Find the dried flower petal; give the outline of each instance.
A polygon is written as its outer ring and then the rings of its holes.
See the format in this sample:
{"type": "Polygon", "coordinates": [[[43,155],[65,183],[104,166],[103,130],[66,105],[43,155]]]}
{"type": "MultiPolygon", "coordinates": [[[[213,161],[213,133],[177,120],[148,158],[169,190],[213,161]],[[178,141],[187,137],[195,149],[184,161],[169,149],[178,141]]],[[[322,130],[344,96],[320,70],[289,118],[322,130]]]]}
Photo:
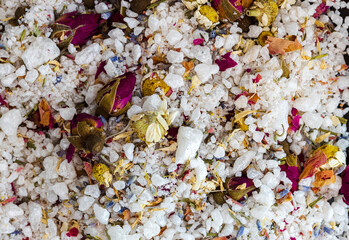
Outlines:
{"type": "Polygon", "coordinates": [[[349,167],[348,165],[344,171],[343,170],[342,179],[342,187],[341,185],[340,193],[344,195],[344,197],[343,199],[346,204],[349,205],[349,167]]]}
{"type": "Polygon", "coordinates": [[[208,29],[218,24],[219,22],[219,18],[218,14],[214,8],[208,5],[205,5],[201,6],[195,11],[194,16],[199,24],[203,25],[206,29],[208,29]]]}
{"type": "Polygon", "coordinates": [[[106,64],[106,61],[102,61],[99,65],[98,67],[95,75],[95,79],[97,79],[102,72],[105,72],[105,69],[104,68],[106,64]]]}
{"type": "Polygon", "coordinates": [[[327,4],[322,2],[315,10],[315,14],[313,16],[314,18],[318,18],[329,9],[329,6],[325,5],[327,4]]]}
{"type": "Polygon", "coordinates": [[[259,74],[257,74],[256,78],[252,79],[252,82],[255,83],[259,83],[259,82],[262,78],[263,77],[259,74]]]}
{"type": "Polygon", "coordinates": [[[327,162],[327,158],[324,152],[322,151],[315,151],[311,157],[306,160],[303,170],[299,178],[299,180],[303,180],[301,179],[311,177],[317,172],[318,172],[320,166],[321,166],[327,162]]]}
{"type": "Polygon", "coordinates": [[[268,45],[269,43],[268,50],[269,48],[269,53],[273,55],[276,54],[280,54],[284,55],[285,53],[293,51],[302,49],[302,45],[301,45],[296,38],[294,41],[268,36],[266,42],[268,45]]]}
{"type": "Polygon", "coordinates": [[[110,82],[105,85],[102,89],[98,91],[96,99],[97,103],[99,106],[100,110],[112,116],[118,116],[122,114],[130,107],[130,103],[133,91],[135,86],[136,78],[134,73],[129,72],[114,79],[110,82]]]}
{"type": "Polygon", "coordinates": [[[109,169],[105,164],[99,163],[98,163],[93,166],[93,177],[101,184],[99,185],[104,185],[107,187],[108,187],[112,180],[112,176],[110,172],[109,173],[109,169]]]}
{"type": "Polygon", "coordinates": [[[2,96],[0,94],[0,105],[8,107],[8,103],[4,100],[2,96]]]}
{"type": "Polygon", "coordinates": [[[52,129],[54,125],[54,120],[52,114],[51,109],[48,103],[45,99],[42,99],[38,105],[38,107],[36,111],[32,114],[32,119],[36,124],[38,127],[43,128],[47,128],[52,129]]]}
{"type": "Polygon", "coordinates": [[[299,122],[300,122],[301,117],[300,115],[296,115],[292,120],[292,124],[291,129],[292,131],[297,132],[299,130],[300,126],[299,122]]]}
{"type": "Polygon", "coordinates": [[[325,171],[321,171],[315,174],[315,181],[313,182],[313,186],[318,188],[323,186],[326,185],[333,184],[336,180],[336,176],[334,174],[333,170],[323,170],[325,171]]]}
{"type": "Polygon", "coordinates": [[[196,38],[198,39],[194,39],[193,42],[194,45],[202,45],[204,41],[204,39],[200,38],[196,38]]]}
{"type": "Polygon", "coordinates": [[[288,179],[291,180],[292,183],[292,187],[291,192],[293,192],[297,190],[298,188],[298,181],[300,173],[299,168],[299,164],[298,157],[295,155],[288,155],[286,158],[286,163],[280,166],[281,170],[285,172],[288,179]]]}
{"type": "Polygon", "coordinates": [[[66,158],[69,164],[71,162],[75,151],[75,149],[74,145],[70,144],[67,150],[66,157],[66,158]]]}
{"type": "MultiPolygon", "coordinates": [[[[241,14],[242,14],[243,10],[242,2],[237,0],[214,0],[212,3],[213,7],[219,12],[219,16],[221,20],[227,19],[231,22],[233,22],[239,18],[240,18],[241,14]]],[[[250,6],[250,1],[244,1],[244,7],[246,8],[250,6]]]]}
{"type": "Polygon", "coordinates": [[[141,89],[144,96],[149,96],[154,94],[156,89],[159,88],[163,90],[167,96],[171,88],[164,82],[166,75],[161,73],[162,72],[152,72],[147,74],[146,74],[143,78],[141,86],[142,86],[141,89]]]}
{"type": "Polygon", "coordinates": [[[278,14],[278,7],[275,1],[271,0],[256,0],[258,1],[254,1],[253,6],[249,8],[246,12],[246,15],[249,16],[256,17],[258,20],[260,25],[264,27],[266,27],[272,24],[278,14]]]}
{"type": "Polygon", "coordinates": [[[215,63],[219,66],[219,70],[222,71],[224,71],[229,68],[235,67],[237,64],[230,56],[231,52],[229,52],[221,56],[222,58],[222,60],[215,60],[215,63]]]}
{"type": "Polygon", "coordinates": [[[76,228],[75,227],[71,228],[68,232],[67,234],[66,232],[66,236],[70,237],[74,237],[78,236],[79,232],[80,231],[76,228]]]}

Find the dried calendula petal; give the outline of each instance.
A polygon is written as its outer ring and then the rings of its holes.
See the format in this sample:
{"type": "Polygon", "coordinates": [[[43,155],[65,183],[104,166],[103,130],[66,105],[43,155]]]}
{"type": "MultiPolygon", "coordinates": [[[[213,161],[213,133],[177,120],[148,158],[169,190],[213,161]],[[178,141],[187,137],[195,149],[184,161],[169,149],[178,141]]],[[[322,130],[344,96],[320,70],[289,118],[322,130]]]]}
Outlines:
{"type": "Polygon", "coordinates": [[[252,16],[257,18],[261,26],[270,26],[275,19],[278,14],[278,7],[274,0],[260,0],[254,2],[252,7],[248,10],[247,9],[246,13],[248,16],[252,16]]]}
{"type": "Polygon", "coordinates": [[[195,11],[194,16],[197,20],[199,24],[203,25],[204,27],[208,29],[211,28],[219,23],[219,18],[218,14],[214,8],[210,6],[206,5],[202,6],[201,6],[195,11]]]}
{"type": "Polygon", "coordinates": [[[93,174],[93,176],[101,185],[103,184],[107,187],[108,187],[112,180],[112,176],[110,172],[108,167],[104,164],[100,163],[98,163],[94,165],[92,170],[93,174]]]}
{"type": "Polygon", "coordinates": [[[144,96],[149,96],[154,94],[156,89],[159,88],[167,95],[170,91],[171,89],[164,81],[166,75],[162,73],[157,71],[158,72],[152,72],[145,75],[142,81],[142,87],[141,89],[144,96]]]}

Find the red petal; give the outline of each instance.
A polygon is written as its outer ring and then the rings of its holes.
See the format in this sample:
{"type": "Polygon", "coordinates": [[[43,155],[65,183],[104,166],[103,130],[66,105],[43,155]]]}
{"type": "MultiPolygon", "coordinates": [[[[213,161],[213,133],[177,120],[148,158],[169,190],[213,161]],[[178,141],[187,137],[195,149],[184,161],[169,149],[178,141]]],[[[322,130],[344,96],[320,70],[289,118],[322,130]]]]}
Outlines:
{"type": "Polygon", "coordinates": [[[194,45],[202,45],[204,41],[204,39],[200,38],[196,38],[198,39],[194,39],[193,42],[194,45]]]}
{"type": "Polygon", "coordinates": [[[105,69],[104,68],[106,64],[106,61],[102,61],[99,65],[98,67],[95,75],[95,79],[97,79],[102,72],[105,72],[105,69]]]}
{"type": "Polygon", "coordinates": [[[4,100],[2,96],[0,94],[0,105],[2,105],[8,107],[8,103],[4,100]]]}
{"type": "Polygon", "coordinates": [[[215,60],[215,62],[219,67],[219,71],[224,71],[229,68],[235,67],[237,64],[230,56],[231,52],[229,52],[224,55],[222,55],[223,60],[215,60]]]}
{"type": "Polygon", "coordinates": [[[312,16],[315,18],[319,18],[321,14],[325,13],[328,9],[329,7],[328,5],[327,7],[325,3],[321,3],[316,9],[315,11],[316,11],[314,15],[312,16]]]}
{"type": "Polygon", "coordinates": [[[259,74],[257,74],[256,78],[252,79],[253,83],[259,83],[259,82],[262,78],[263,77],[259,74]]]}
{"type": "Polygon", "coordinates": [[[77,228],[73,227],[73,229],[72,227],[66,235],[69,237],[75,237],[79,234],[79,230],[77,228]]]}
{"type": "Polygon", "coordinates": [[[70,144],[67,150],[66,157],[66,158],[69,164],[72,160],[73,156],[73,155],[75,151],[75,147],[71,144],[70,144]]]}
{"type": "Polygon", "coordinates": [[[321,166],[327,162],[327,158],[324,152],[320,151],[318,151],[314,153],[312,157],[308,158],[305,163],[304,167],[299,179],[300,180],[304,178],[312,177],[318,170],[320,166],[321,166]]]}

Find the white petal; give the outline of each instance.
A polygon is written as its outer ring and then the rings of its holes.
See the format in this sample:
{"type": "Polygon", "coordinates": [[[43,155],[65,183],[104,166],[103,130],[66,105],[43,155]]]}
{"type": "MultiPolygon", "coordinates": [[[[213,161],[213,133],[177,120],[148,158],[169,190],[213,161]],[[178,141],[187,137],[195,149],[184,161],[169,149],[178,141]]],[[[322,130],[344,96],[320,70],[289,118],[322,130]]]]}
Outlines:
{"type": "Polygon", "coordinates": [[[161,115],[158,115],[157,118],[158,122],[162,125],[166,132],[169,128],[167,123],[161,115]]]}
{"type": "Polygon", "coordinates": [[[178,115],[179,113],[179,111],[175,111],[174,113],[173,111],[167,119],[167,124],[170,125],[175,119],[178,115]]]}

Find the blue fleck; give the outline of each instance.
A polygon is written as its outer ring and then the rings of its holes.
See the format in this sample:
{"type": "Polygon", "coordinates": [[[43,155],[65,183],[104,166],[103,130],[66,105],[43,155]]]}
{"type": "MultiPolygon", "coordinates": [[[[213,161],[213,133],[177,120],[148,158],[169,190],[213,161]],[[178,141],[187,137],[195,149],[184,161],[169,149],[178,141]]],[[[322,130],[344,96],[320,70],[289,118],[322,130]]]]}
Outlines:
{"type": "Polygon", "coordinates": [[[211,30],[210,34],[210,38],[215,38],[217,34],[215,30],[211,30]]]}
{"type": "Polygon", "coordinates": [[[178,216],[181,218],[183,218],[184,214],[183,216],[183,210],[181,208],[178,213],[178,216]]]}
{"type": "Polygon", "coordinates": [[[300,190],[305,191],[303,192],[308,192],[310,189],[310,187],[302,185],[300,185],[300,190]]]}
{"type": "Polygon", "coordinates": [[[113,56],[115,57],[111,57],[110,59],[113,63],[114,62],[118,60],[118,56],[113,56]]]}
{"type": "Polygon", "coordinates": [[[136,37],[138,36],[133,33],[132,33],[128,36],[131,38],[135,38],[133,39],[138,38],[136,37]]]}
{"type": "Polygon", "coordinates": [[[110,18],[111,16],[111,12],[106,12],[101,14],[101,18],[106,20],[110,18]]]}
{"type": "Polygon", "coordinates": [[[326,233],[331,234],[332,234],[333,230],[330,228],[326,226],[324,226],[323,229],[326,233]]]}
{"type": "Polygon", "coordinates": [[[114,206],[115,204],[115,202],[114,201],[110,201],[106,204],[106,208],[109,208],[114,206]]]}
{"type": "Polygon", "coordinates": [[[134,181],[138,178],[137,177],[136,175],[132,176],[131,176],[126,183],[126,186],[128,186],[132,184],[134,182],[136,182],[134,181]]]}
{"type": "Polygon", "coordinates": [[[237,233],[237,237],[238,237],[242,236],[244,231],[244,227],[242,226],[241,226],[238,231],[237,233]]]}
{"type": "Polygon", "coordinates": [[[146,20],[147,16],[146,18],[146,15],[142,14],[140,14],[137,16],[137,20],[142,22],[146,20]]]}
{"type": "Polygon", "coordinates": [[[55,153],[60,157],[61,157],[66,154],[66,151],[65,150],[61,150],[55,153]]]}
{"type": "Polygon", "coordinates": [[[20,230],[16,230],[13,232],[9,234],[11,234],[18,235],[22,233],[20,230]]]}
{"type": "Polygon", "coordinates": [[[219,31],[219,33],[220,35],[227,34],[227,31],[222,29],[219,31]]]}
{"type": "Polygon", "coordinates": [[[99,117],[103,124],[104,127],[107,123],[107,120],[101,115],[99,117]]]}
{"type": "Polygon", "coordinates": [[[157,195],[155,194],[157,193],[154,187],[153,186],[152,184],[150,187],[150,189],[153,195],[157,195]]]}
{"type": "Polygon", "coordinates": [[[256,221],[257,227],[257,228],[259,232],[262,231],[262,228],[260,220],[258,220],[256,221]]]}
{"type": "Polygon", "coordinates": [[[287,195],[289,191],[288,189],[284,189],[284,190],[276,194],[276,198],[279,199],[280,199],[287,195]]]}
{"type": "Polygon", "coordinates": [[[120,214],[122,214],[127,208],[126,207],[122,207],[118,212],[120,214]]]}
{"type": "Polygon", "coordinates": [[[55,80],[54,84],[55,85],[61,82],[62,78],[62,75],[58,75],[56,78],[56,82],[55,80]]]}
{"type": "Polygon", "coordinates": [[[314,235],[316,238],[319,234],[320,229],[320,225],[316,225],[314,228],[313,233],[314,231],[314,235]]]}

